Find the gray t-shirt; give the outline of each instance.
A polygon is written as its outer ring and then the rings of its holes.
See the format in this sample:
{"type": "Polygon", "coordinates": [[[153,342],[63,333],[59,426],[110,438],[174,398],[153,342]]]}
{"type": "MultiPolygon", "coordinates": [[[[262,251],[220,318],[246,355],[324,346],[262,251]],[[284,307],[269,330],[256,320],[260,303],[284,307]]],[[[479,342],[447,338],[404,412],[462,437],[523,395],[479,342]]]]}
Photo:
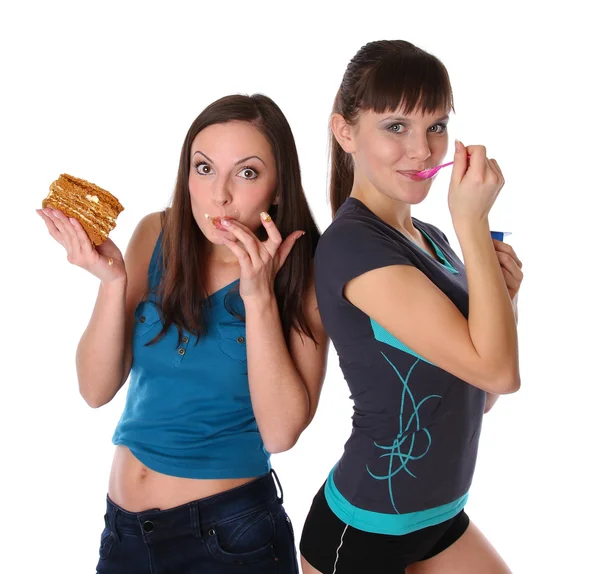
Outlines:
{"type": "MultiPolygon", "coordinates": [[[[341,368],[349,387],[354,404],[352,433],[345,446],[344,453],[330,477],[343,500],[354,508],[384,515],[429,512],[435,516],[435,509],[466,497],[473,477],[486,393],[423,359],[344,298],[343,289],[350,280],[374,269],[395,265],[410,265],[420,270],[452,301],[464,316],[468,315],[467,281],[464,266],[452,249],[443,233],[433,226],[413,219],[415,225],[431,243],[437,255],[435,259],[401,233],[381,220],[357,199],[349,198],[338,211],[334,220],[319,242],[315,258],[316,287],[319,309],[325,328],[337,351],[341,368]]],[[[363,528],[377,531],[376,525],[363,528]]]]}

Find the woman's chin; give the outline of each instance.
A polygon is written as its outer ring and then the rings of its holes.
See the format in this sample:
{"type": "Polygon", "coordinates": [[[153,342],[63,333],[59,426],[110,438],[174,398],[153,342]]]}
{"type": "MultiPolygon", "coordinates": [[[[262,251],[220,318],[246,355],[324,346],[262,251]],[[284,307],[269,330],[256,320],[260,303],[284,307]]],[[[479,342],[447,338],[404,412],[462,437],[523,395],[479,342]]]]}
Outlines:
{"type": "Polygon", "coordinates": [[[410,205],[417,205],[421,203],[427,198],[429,194],[428,191],[426,192],[418,195],[414,194],[408,195],[405,200],[404,197],[402,200],[406,203],[410,205]]]}
{"type": "Polygon", "coordinates": [[[385,194],[389,197],[397,201],[400,201],[408,205],[417,205],[421,203],[428,197],[429,193],[429,188],[426,189],[418,190],[394,189],[392,194],[385,194]]]}
{"type": "Polygon", "coordinates": [[[225,244],[225,239],[235,240],[235,238],[231,232],[227,231],[222,231],[211,225],[211,227],[200,226],[200,230],[203,235],[207,241],[214,245],[221,245],[225,244]]]}
{"type": "Polygon", "coordinates": [[[226,244],[226,239],[232,241],[236,241],[236,237],[230,232],[220,231],[218,230],[212,234],[208,239],[212,243],[216,245],[222,245],[226,244]]]}
{"type": "Polygon", "coordinates": [[[431,186],[431,180],[427,181],[417,182],[413,185],[403,186],[398,190],[398,199],[410,205],[417,205],[423,202],[428,197],[431,186]]]}

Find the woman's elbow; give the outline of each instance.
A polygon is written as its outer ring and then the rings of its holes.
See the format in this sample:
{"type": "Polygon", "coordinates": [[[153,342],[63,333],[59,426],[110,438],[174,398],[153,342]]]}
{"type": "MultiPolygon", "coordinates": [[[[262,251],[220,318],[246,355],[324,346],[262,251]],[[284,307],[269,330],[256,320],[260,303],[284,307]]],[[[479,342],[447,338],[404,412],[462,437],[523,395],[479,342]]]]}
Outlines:
{"type": "Polygon", "coordinates": [[[473,377],[471,384],[489,393],[496,395],[505,395],[515,393],[520,389],[521,383],[518,367],[512,368],[507,368],[504,366],[501,368],[488,368],[485,374],[481,373],[477,376],[473,377]]]}
{"type": "Polygon", "coordinates": [[[92,408],[95,409],[99,408],[107,404],[110,401],[103,400],[102,398],[93,396],[89,396],[82,394],[82,396],[87,405],[92,408]]]}
{"type": "Polygon", "coordinates": [[[290,436],[275,437],[268,439],[262,439],[266,450],[271,454],[277,454],[285,452],[289,450],[294,447],[298,440],[299,436],[295,435],[288,435],[290,436]]]}
{"type": "Polygon", "coordinates": [[[299,438],[306,426],[304,425],[300,428],[288,428],[284,430],[279,430],[279,432],[263,435],[263,442],[266,450],[272,454],[277,454],[285,452],[293,448],[299,440],[299,438]]]}
{"type": "Polygon", "coordinates": [[[521,385],[521,379],[518,370],[515,372],[503,373],[495,382],[495,393],[501,395],[511,394],[516,392],[520,389],[521,385]]]}
{"type": "Polygon", "coordinates": [[[99,392],[93,388],[91,389],[84,386],[80,384],[79,389],[80,394],[88,406],[94,409],[99,408],[109,403],[114,397],[114,393],[106,392],[106,390],[99,392]]]}

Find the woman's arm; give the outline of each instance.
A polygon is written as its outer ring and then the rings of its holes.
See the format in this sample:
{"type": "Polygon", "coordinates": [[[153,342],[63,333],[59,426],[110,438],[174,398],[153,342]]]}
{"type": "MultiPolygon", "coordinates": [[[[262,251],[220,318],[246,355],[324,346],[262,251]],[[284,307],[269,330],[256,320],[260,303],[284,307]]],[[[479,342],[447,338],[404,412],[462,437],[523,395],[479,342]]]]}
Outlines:
{"type": "Polygon", "coordinates": [[[348,300],[422,357],[472,385],[495,394],[514,393],[520,385],[516,326],[510,299],[490,235],[487,215],[504,181],[497,165],[485,157],[485,149],[480,146],[469,148],[471,160],[467,170],[467,152],[464,146],[457,146],[449,201],[454,224],[464,257],[469,291],[469,315],[467,320],[441,290],[415,267],[398,265],[374,269],[346,283],[345,294],[348,300]]]}
{"type": "MultiPolygon", "coordinates": [[[[522,264],[511,245],[495,240],[493,241],[495,248],[497,257],[501,267],[512,304],[515,321],[518,325],[518,294],[524,276],[522,270],[522,264]]],[[[484,413],[488,413],[498,400],[499,396],[488,392],[486,398],[484,413]]]]}
{"type": "Polygon", "coordinates": [[[275,277],[297,240],[302,236],[304,232],[294,232],[283,241],[274,223],[267,214],[262,214],[262,222],[269,236],[267,241],[261,243],[248,228],[236,221],[222,221],[238,241],[223,240],[237,257],[241,267],[240,294],[244,302],[246,315],[246,337],[249,383],[254,414],[266,449],[272,453],[282,452],[291,448],[314,416],[326,369],[327,341],[317,307],[313,281],[305,294],[305,308],[309,325],[316,339],[316,344],[306,336],[302,337],[294,330],[290,335],[290,348],[286,345],[273,286],[275,277]]]}
{"type": "Polygon", "coordinates": [[[95,306],[89,323],[81,338],[77,349],[76,360],[79,388],[82,396],[89,406],[97,408],[110,402],[128,378],[132,362],[131,338],[133,330],[135,308],[148,291],[148,269],[153,250],[160,231],[160,213],[153,213],[142,219],[133,233],[124,258],[126,275],[122,280],[108,283],[101,282],[95,306]]]}
{"type": "Polygon", "coordinates": [[[293,447],[300,435],[314,417],[325,375],[328,340],[321,323],[313,283],[306,297],[307,318],[316,343],[306,336],[302,336],[294,330],[290,337],[290,345],[288,350],[283,334],[277,303],[274,296],[262,300],[251,300],[245,305],[247,338],[248,374],[254,412],[266,449],[272,453],[282,452],[293,447]]]}
{"type": "Polygon", "coordinates": [[[110,401],[127,379],[131,365],[131,338],[135,307],[147,291],[147,271],[153,248],[160,231],[160,214],[151,214],[140,222],[133,235],[124,258],[114,243],[110,239],[95,249],[79,222],[68,218],[59,211],[47,209],[40,212],[52,237],[66,249],[68,262],[81,267],[101,279],[97,300],[89,323],[79,342],[76,355],[76,364],[80,393],[90,406],[99,407],[110,401]]]}

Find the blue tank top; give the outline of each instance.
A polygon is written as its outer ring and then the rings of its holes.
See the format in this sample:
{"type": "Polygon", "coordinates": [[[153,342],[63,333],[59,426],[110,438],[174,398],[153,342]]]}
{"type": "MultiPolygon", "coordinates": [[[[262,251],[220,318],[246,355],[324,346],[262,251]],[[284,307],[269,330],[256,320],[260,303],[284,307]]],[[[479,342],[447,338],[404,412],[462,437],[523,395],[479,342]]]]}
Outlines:
{"type": "Polygon", "coordinates": [[[211,295],[205,308],[207,332],[198,339],[185,330],[179,345],[177,328],[172,324],[162,339],[151,345],[147,344],[161,331],[162,323],[156,291],[162,272],[161,234],[154,250],[148,272],[150,295],[136,307],[132,344],[133,358],[125,409],[113,435],[113,444],[127,446],[137,459],[152,470],[172,476],[203,479],[242,478],[262,475],[270,471],[270,456],[264,447],[253,412],[248,384],[245,323],[227,310],[225,304],[243,316],[244,307],[238,291],[236,281],[211,295]]]}

